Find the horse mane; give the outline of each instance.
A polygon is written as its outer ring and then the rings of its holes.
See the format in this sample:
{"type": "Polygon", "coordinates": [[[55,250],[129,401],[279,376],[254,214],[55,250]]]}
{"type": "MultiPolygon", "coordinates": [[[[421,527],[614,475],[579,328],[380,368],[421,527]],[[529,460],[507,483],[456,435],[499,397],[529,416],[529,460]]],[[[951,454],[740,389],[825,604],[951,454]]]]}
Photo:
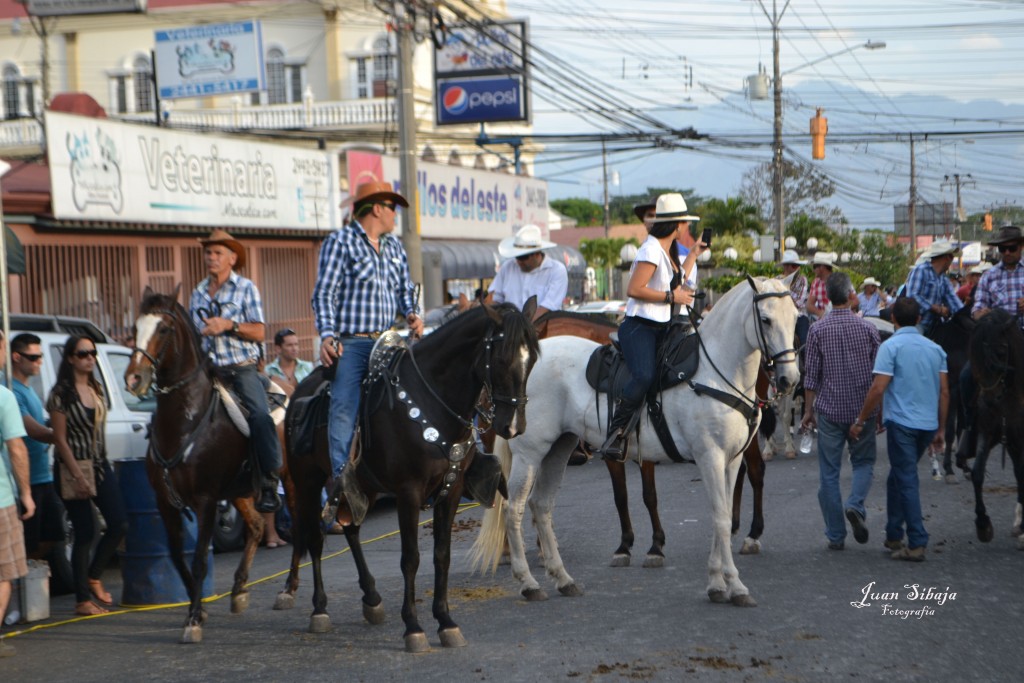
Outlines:
{"type": "Polygon", "coordinates": [[[573,311],[556,310],[552,310],[545,313],[534,320],[534,326],[539,328],[545,323],[557,319],[567,319],[600,325],[613,329],[619,329],[617,324],[599,316],[594,316],[573,311]]]}
{"type": "Polygon", "coordinates": [[[1008,373],[1007,387],[1018,397],[1024,397],[1024,335],[1017,324],[1017,318],[1003,309],[994,309],[977,321],[970,343],[969,356],[973,372],[980,376],[985,384],[991,383],[995,374],[1008,373]],[[1008,345],[1007,367],[997,367],[991,349],[994,345],[1004,342],[1008,345]]]}
{"type": "MultiPolygon", "coordinates": [[[[434,347],[441,348],[464,336],[467,329],[477,326],[490,317],[482,305],[470,309],[446,322],[421,340],[417,346],[424,351],[432,351],[434,347]]],[[[531,355],[535,358],[539,352],[539,340],[536,329],[532,323],[526,319],[515,305],[506,303],[490,306],[501,315],[506,338],[514,343],[518,340],[525,342],[531,355]]]]}

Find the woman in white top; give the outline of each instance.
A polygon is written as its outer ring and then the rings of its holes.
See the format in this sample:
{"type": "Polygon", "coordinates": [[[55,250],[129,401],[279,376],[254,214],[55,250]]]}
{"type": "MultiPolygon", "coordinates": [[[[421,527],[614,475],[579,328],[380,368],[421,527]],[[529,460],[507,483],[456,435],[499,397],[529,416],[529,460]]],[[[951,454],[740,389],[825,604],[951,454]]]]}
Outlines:
{"type": "Polygon", "coordinates": [[[657,350],[666,335],[675,306],[691,306],[695,293],[682,285],[695,267],[697,258],[707,247],[699,240],[680,264],[678,242],[688,231],[690,222],[700,220],[695,216],[689,215],[685,201],[679,193],[658,196],[656,214],[649,230],[650,235],[639,249],[633,264],[627,288],[628,299],[625,319],[618,332],[619,342],[632,377],[618,398],[615,413],[610,422],[607,440],[598,451],[604,459],[625,461],[628,434],[635,428],[648,389],[654,379],[657,366],[657,350]]]}

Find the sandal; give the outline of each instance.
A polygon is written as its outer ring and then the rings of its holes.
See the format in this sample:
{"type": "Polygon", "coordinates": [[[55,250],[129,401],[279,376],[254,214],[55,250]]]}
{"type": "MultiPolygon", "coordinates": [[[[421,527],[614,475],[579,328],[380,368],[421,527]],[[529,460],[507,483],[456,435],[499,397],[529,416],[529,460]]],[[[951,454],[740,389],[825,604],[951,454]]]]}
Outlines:
{"type": "Polygon", "coordinates": [[[113,603],[113,599],[110,593],[104,589],[101,580],[97,579],[89,579],[88,582],[91,593],[96,602],[98,602],[106,606],[111,606],[113,603]]]}
{"type": "Polygon", "coordinates": [[[82,616],[90,616],[107,614],[108,610],[92,601],[88,600],[86,601],[77,603],[75,609],[75,614],[82,616]]]}

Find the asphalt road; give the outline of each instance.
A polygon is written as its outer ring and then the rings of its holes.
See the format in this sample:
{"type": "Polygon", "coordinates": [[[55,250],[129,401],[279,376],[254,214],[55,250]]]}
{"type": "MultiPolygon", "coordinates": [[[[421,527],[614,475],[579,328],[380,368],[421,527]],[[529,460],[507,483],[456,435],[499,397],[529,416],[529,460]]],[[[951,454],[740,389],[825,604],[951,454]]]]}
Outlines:
{"type": "MultiPolygon", "coordinates": [[[[296,609],[283,613],[270,609],[288,563],[289,549],[260,550],[251,577],[272,577],[252,587],[252,605],[244,616],[230,615],[227,598],[212,603],[202,645],[178,645],[184,607],[124,612],[75,621],[71,595],[52,599],[52,619],[10,639],[19,654],[0,661],[3,681],[377,681],[608,681],[629,680],[788,681],[861,680],[1017,681],[1024,670],[1024,651],[1020,646],[1021,578],[1024,557],[1009,534],[1015,499],[1012,471],[1001,469],[998,453],[990,460],[987,501],[997,531],[994,541],[985,545],[975,540],[971,485],[950,486],[931,479],[926,460],[921,465],[926,522],[932,538],[926,563],[893,562],[882,549],[887,462],[882,439],[868,507],[869,543],[858,546],[849,535],[845,551],[827,551],[817,499],[817,456],[769,462],[765,507],[767,527],[760,556],[736,556],[741,576],[760,605],[752,609],[713,604],[704,595],[710,535],[709,511],[697,468],[689,464],[659,467],[660,508],[668,539],[664,569],[640,567],[651,533],[640,498],[638,471],[630,470],[631,506],[638,538],[633,567],[612,569],[608,565],[619,536],[607,473],[600,461],[568,469],[554,517],[565,567],[586,588],[584,597],[559,597],[531,552],[531,566],[553,597],[545,603],[524,603],[506,565],[493,576],[470,575],[465,561],[482,511],[473,507],[460,515],[453,551],[450,607],[469,644],[460,650],[440,647],[430,609],[433,577],[429,527],[421,530],[420,615],[433,649],[413,656],[403,652],[399,547],[394,510],[385,505],[374,511],[363,530],[367,555],[388,613],[383,626],[363,622],[354,567],[342,536],[329,536],[325,570],[333,629],[325,634],[308,634],[311,571],[305,568],[296,609]],[[914,588],[949,594],[947,599],[911,600],[914,588]],[[895,593],[899,597],[863,596],[867,586],[872,593],[895,593]]],[[[216,590],[227,591],[238,553],[216,556],[216,590]]],[[[114,569],[104,578],[113,594],[120,595],[120,575],[114,569]]],[[[745,499],[744,530],[749,523],[749,495],[745,499]]]]}

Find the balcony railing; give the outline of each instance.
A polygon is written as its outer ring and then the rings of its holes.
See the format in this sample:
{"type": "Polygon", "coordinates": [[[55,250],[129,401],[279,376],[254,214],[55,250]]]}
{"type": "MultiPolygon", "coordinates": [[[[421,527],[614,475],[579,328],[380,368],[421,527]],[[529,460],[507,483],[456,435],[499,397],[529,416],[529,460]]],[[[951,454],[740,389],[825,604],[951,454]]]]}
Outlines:
{"type": "MultiPolygon", "coordinates": [[[[164,109],[164,124],[170,127],[186,129],[227,130],[258,129],[263,130],[329,129],[392,124],[396,122],[396,103],[394,99],[373,99],[327,102],[315,102],[308,96],[302,103],[272,105],[244,106],[239,101],[228,107],[217,109],[164,109]]],[[[26,118],[0,122],[0,151],[43,146],[42,128],[38,121],[26,118]]],[[[118,114],[109,114],[110,118],[123,121],[153,123],[156,115],[152,111],[118,114]]]]}

